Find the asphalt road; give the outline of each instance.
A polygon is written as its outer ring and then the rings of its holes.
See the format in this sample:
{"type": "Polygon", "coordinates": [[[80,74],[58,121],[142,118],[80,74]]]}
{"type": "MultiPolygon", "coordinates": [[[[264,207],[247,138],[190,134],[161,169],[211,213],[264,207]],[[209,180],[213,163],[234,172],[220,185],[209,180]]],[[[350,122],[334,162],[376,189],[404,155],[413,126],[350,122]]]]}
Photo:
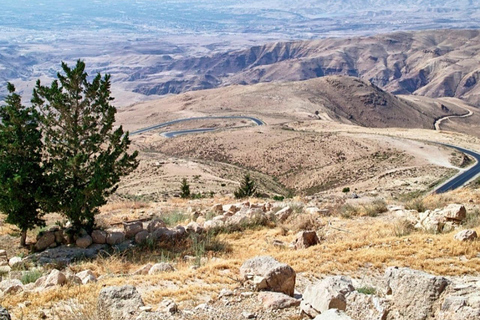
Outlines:
{"type": "Polygon", "coordinates": [[[466,170],[460,173],[451,179],[447,181],[435,189],[433,193],[443,193],[452,190],[456,189],[463,186],[478,175],[480,174],[480,154],[467,149],[451,145],[445,144],[441,144],[441,145],[456,149],[475,158],[477,163],[466,170]]]}
{"type": "MultiPolygon", "coordinates": [[[[131,136],[166,127],[166,126],[182,122],[197,120],[216,119],[244,119],[252,121],[258,126],[266,124],[261,120],[257,118],[246,116],[207,116],[205,117],[198,117],[179,119],[167,122],[162,123],[152,126],[144,128],[131,132],[130,131],[130,136],[131,136]]],[[[204,129],[194,129],[178,131],[168,132],[162,133],[162,135],[168,138],[172,138],[176,136],[181,135],[192,133],[196,133],[212,131],[216,129],[209,128],[204,129]]]]}

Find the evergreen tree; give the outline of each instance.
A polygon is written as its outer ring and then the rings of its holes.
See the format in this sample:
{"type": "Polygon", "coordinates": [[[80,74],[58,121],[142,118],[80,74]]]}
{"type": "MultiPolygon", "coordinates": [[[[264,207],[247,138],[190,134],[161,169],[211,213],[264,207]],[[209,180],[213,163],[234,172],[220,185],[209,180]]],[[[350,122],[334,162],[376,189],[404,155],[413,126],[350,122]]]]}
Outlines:
{"type": "Polygon", "coordinates": [[[116,108],[111,105],[110,76],[105,74],[104,78],[99,74],[89,83],[84,62],[79,60],[73,69],[62,63],[63,74],[58,73],[58,80],[53,81],[50,87],[41,85],[39,79],[33,92],[32,104],[41,112],[45,149],[47,156],[45,161],[48,166],[48,175],[52,182],[52,208],[64,214],[76,228],[86,227],[88,231],[94,227],[94,217],[98,212],[98,207],[106,203],[106,198],[117,189],[120,178],[134,170],[138,166],[137,153],[127,154],[130,143],[128,132],[124,133],[122,127],[114,128],[116,108]]]}
{"type": "Polygon", "coordinates": [[[15,87],[8,82],[9,95],[5,99],[6,105],[0,106],[0,211],[7,215],[6,222],[17,226],[21,231],[21,245],[25,247],[27,230],[44,225],[44,221],[41,218],[40,204],[42,196],[42,189],[45,185],[42,163],[42,147],[41,132],[39,128],[39,113],[32,107],[26,107],[22,105],[20,96],[15,93],[15,87]]]}
{"type": "Polygon", "coordinates": [[[256,190],[255,182],[252,180],[249,173],[245,174],[244,179],[241,183],[240,187],[234,193],[235,197],[238,198],[243,198],[252,196],[255,194],[256,190]]]}
{"type": "Polygon", "coordinates": [[[181,190],[181,197],[187,199],[185,198],[189,198],[191,194],[190,187],[190,185],[188,183],[186,178],[184,178],[182,179],[181,190]]]}

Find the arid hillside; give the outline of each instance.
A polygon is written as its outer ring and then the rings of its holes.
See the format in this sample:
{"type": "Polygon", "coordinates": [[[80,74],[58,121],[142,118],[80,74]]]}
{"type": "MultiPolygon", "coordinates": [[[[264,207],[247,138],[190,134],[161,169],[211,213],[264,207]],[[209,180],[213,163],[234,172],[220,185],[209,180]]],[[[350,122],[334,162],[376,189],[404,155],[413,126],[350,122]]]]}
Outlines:
{"type": "Polygon", "coordinates": [[[433,97],[455,97],[462,98],[473,104],[480,104],[480,88],[478,84],[480,69],[480,58],[477,53],[480,47],[480,30],[436,30],[417,32],[403,32],[365,37],[348,38],[344,39],[332,38],[322,40],[275,43],[204,57],[177,60],[139,71],[131,76],[131,80],[146,79],[153,75],[161,81],[150,84],[145,83],[135,90],[144,94],[166,94],[211,88],[235,84],[250,84],[262,82],[303,80],[331,75],[346,75],[355,76],[368,80],[389,92],[405,94],[415,94],[433,97]]]}

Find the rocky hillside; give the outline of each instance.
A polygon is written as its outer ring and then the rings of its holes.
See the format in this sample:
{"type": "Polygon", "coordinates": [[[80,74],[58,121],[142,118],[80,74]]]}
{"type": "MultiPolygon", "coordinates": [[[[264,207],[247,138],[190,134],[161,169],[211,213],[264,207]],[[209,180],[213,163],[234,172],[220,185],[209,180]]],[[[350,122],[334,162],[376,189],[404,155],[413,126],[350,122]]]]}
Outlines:
{"type": "Polygon", "coordinates": [[[212,56],[177,60],[139,71],[131,76],[131,80],[146,79],[153,75],[160,79],[159,83],[151,84],[146,81],[135,90],[144,94],[160,94],[175,93],[235,84],[249,84],[261,82],[302,80],[331,75],[346,75],[355,76],[367,80],[392,93],[425,95],[431,97],[459,97],[475,104],[480,104],[480,88],[478,84],[480,73],[480,59],[477,53],[480,46],[480,30],[437,30],[436,31],[402,32],[374,36],[342,39],[331,38],[323,40],[276,43],[252,47],[245,50],[217,54],[212,56]]]}

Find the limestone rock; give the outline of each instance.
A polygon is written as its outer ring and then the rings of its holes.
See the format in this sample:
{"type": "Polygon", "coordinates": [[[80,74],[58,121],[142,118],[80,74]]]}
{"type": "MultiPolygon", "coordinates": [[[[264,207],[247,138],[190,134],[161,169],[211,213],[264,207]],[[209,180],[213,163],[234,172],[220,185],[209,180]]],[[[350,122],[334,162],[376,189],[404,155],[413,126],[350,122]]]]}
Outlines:
{"type": "Polygon", "coordinates": [[[136,270],[133,274],[134,275],[147,275],[152,267],[152,264],[149,263],[136,270]]]}
{"type": "Polygon", "coordinates": [[[288,206],[284,208],[275,213],[276,220],[279,222],[283,222],[289,218],[293,211],[290,206],[288,206]]]}
{"type": "Polygon", "coordinates": [[[131,320],[135,319],[140,307],[144,306],[143,300],[135,287],[128,285],[127,286],[115,287],[117,286],[103,288],[100,292],[97,302],[97,308],[98,320],[131,320]]]}
{"type": "Polygon", "coordinates": [[[204,223],[204,229],[207,231],[214,229],[223,227],[225,224],[223,221],[219,220],[209,220],[204,223]]]}
{"type": "Polygon", "coordinates": [[[291,297],[282,293],[274,292],[261,292],[258,296],[258,300],[261,301],[265,309],[274,310],[283,309],[298,306],[300,305],[300,300],[291,297]]]}
{"type": "Polygon", "coordinates": [[[351,280],[343,276],[331,276],[333,277],[328,277],[314,284],[307,287],[303,295],[303,300],[301,303],[301,310],[309,316],[313,317],[330,309],[346,310],[346,295],[354,290],[351,280]]]}
{"type": "Polygon", "coordinates": [[[96,276],[95,276],[91,270],[84,270],[84,271],[77,273],[76,276],[80,278],[83,285],[91,282],[96,282],[97,280],[96,276]]]}
{"type": "Polygon", "coordinates": [[[387,294],[392,296],[392,313],[393,318],[420,320],[424,320],[430,318],[433,314],[433,306],[442,293],[449,284],[448,280],[442,277],[435,276],[419,271],[405,268],[389,267],[385,273],[385,278],[387,294]]]}
{"type": "Polygon", "coordinates": [[[374,295],[363,294],[356,291],[352,291],[346,295],[346,314],[356,319],[383,320],[387,319],[388,314],[391,308],[389,300],[378,297],[374,295]]]}
{"type": "Polygon", "coordinates": [[[214,204],[211,209],[212,212],[219,214],[223,213],[223,205],[221,204],[214,204]]]}
{"type": "MultiPolygon", "coordinates": [[[[314,320],[354,320],[351,318],[346,314],[344,312],[337,309],[330,309],[315,317],[314,320]]],[[[370,320],[374,320],[372,319],[367,319],[370,320]]]]}
{"type": "Polygon", "coordinates": [[[106,240],[107,244],[112,245],[117,245],[125,241],[125,237],[124,233],[120,232],[110,232],[112,233],[108,233],[106,240]]]}
{"type": "Polygon", "coordinates": [[[156,263],[158,264],[154,264],[149,270],[148,273],[149,275],[153,275],[166,272],[171,272],[175,270],[173,266],[167,263],[156,263]]]}
{"type": "Polygon", "coordinates": [[[144,230],[143,230],[139,232],[135,235],[135,241],[138,245],[139,244],[145,243],[149,235],[148,231],[144,230]]]}
{"type": "Polygon", "coordinates": [[[138,233],[143,230],[143,226],[142,222],[138,221],[134,222],[125,222],[123,223],[125,236],[127,238],[132,238],[138,233]]]}
{"type": "Polygon", "coordinates": [[[93,243],[98,244],[105,244],[107,239],[107,234],[105,231],[101,230],[94,230],[91,235],[93,243]]]}
{"type": "Polygon", "coordinates": [[[45,288],[58,285],[63,285],[67,283],[67,278],[65,274],[56,269],[53,269],[46,278],[45,281],[44,286],[45,288]]]}
{"type": "Polygon", "coordinates": [[[55,234],[52,232],[46,232],[38,238],[36,243],[35,245],[35,249],[38,251],[42,251],[46,249],[52,245],[54,242],[55,244],[55,234]]]}
{"type": "Polygon", "coordinates": [[[265,278],[266,288],[268,291],[281,292],[293,297],[296,275],[295,271],[287,264],[281,263],[270,256],[259,256],[246,261],[241,267],[240,270],[241,277],[247,280],[257,276],[265,278]]]}
{"type": "Polygon", "coordinates": [[[17,279],[9,279],[7,280],[3,280],[0,284],[0,291],[4,293],[5,294],[15,294],[24,290],[24,287],[21,281],[17,279]]]}
{"type": "Polygon", "coordinates": [[[164,227],[156,229],[154,232],[153,231],[150,235],[151,238],[156,241],[163,242],[167,242],[173,239],[175,234],[172,230],[171,230],[167,228],[162,228],[164,227]]]}
{"type": "Polygon", "coordinates": [[[22,264],[22,259],[23,258],[15,256],[17,257],[13,257],[8,260],[8,265],[13,268],[17,267],[17,266],[22,264]]]}
{"type": "Polygon", "coordinates": [[[475,230],[470,230],[466,229],[468,230],[463,230],[457,233],[454,237],[455,240],[462,241],[471,241],[477,238],[478,236],[475,230]]]}
{"type": "Polygon", "coordinates": [[[460,222],[464,220],[466,217],[466,210],[464,206],[459,204],[450,204],[442,210],[442,213],[447,220],[452,220],[460,222]]]}
{"type": "Polygon", "coordinates": [[[9,314],[8,310],[0,306],[0,320],[11,320],[10,314],[9,314]]]}
{"type": "Polygon", "coordinates": [[[296,239],[292,244],[295,249],[303,249],[316,245],[320,243],[320,241],[315,231],[301,231],[296,235],[296,239]]]}
{"type": "Polygon", "coordinates": [[[169,299],[164,299],[160,304],[158,309],[166,313],[170,313],[172,314],[177,312],[178,311],[178,307],[176,303],[173,300],[169,299]]]}
{"type": "Polygon", "coordinates": [[[81,248],[86,248],[90,246],[93,242],[92,237],[88,235],[84,235],[76,240],[76,245],[81,248]]]}
{"type": "Polygon", "coordinates": [[[196,233],[198,234],[203,233],[204,230],[202,226],[195,222],[190,222],[185,228],[187,232],[191,232],[196,233]]]}
{"type": "Polygon", "coordinates": [[[165,228],[166,226],[165,222],[159,219],[154,219],[148,224],[147,229],[148,232],[151,233],[160,228],[165,228]]]}

